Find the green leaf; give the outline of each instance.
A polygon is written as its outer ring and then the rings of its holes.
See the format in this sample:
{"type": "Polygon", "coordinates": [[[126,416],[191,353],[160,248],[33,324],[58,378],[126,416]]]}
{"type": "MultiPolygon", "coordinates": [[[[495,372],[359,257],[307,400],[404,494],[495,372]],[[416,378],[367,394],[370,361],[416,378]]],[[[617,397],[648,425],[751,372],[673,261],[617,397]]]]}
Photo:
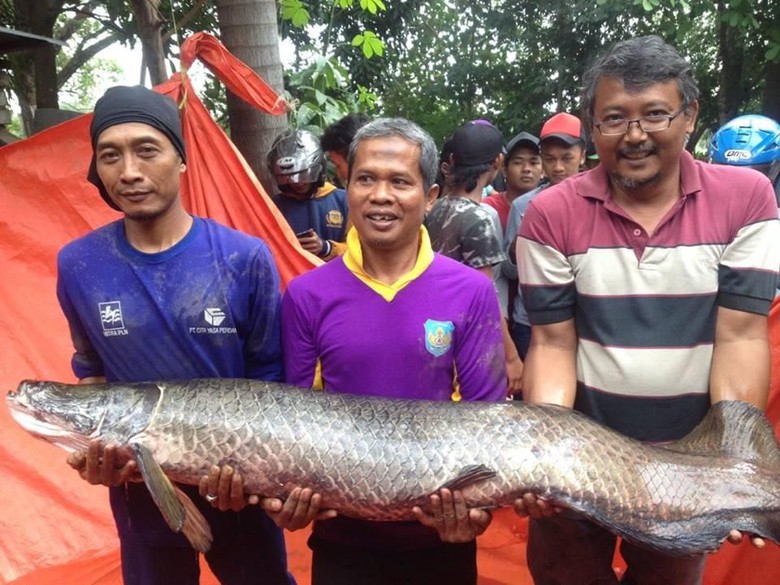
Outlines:
{"type": "Polygon", "coordinates": [[[309,23],[309,12],[302,8],[296,12],[291,21],[294,27],[303,28],[309,23]]]}
{"type": "Polygon", "coordinates": [[[360,0],[360,5],[362,10],[367,11],[372,14],[376,14],[379,10],[383,11],[387,9],[381,0],[360,0]]]}
{"type": "Polygon", "coordinates": [[[364,41],[364,38],[362,34],[358,34],[353,38],[351,43],[353,47],[354,46],[357,47],[362,45],[364,41]]]}
{"type": "Polygon", "coordinates": [[[308,25],[310,18],[309,13],[300,0],[280,0],[280,11],[282,19],[291,22],[294,27],[298,28],[302,28],[308,25]]]}
{"type": "Polygon", "coordinates": [[[361,46],[364,56],[368,59],[372,58],[374,55],[381,56],[384,51],[384,43],[371,31],[364,31],[361,35],[357,35],[352,41],[353,46],[361,46]],[[360,42],[356,42],[359,36],[360,38],[360,42]]]}

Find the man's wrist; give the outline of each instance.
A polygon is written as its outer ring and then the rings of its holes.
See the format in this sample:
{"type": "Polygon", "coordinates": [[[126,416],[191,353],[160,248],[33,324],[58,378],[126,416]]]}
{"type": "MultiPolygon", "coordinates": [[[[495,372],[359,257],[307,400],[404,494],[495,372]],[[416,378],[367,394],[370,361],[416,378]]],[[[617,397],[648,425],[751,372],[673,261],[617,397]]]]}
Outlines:
{"type": "Polygon", "coordinates": [[[323,243],[322,248],[319,254],[319,257],[323,258],[328,256],[331,252],[332,248],[332,243],[328,240],[323,240],[323,243]]]}

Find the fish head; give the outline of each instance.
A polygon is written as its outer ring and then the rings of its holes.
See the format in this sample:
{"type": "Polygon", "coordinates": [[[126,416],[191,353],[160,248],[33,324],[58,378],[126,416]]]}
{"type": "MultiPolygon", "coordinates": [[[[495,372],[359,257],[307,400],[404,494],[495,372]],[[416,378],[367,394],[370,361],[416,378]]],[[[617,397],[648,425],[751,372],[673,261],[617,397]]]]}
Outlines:
{"type": "Polygon", "coordinates": [[[145,401],[138,389],[133,388],[123,391],[105,384],[67,384],[55,382],[26,380],[21,382],[16,391],[10,391],[6,398],[11,415],[29,433],[70,451],[86,449],[90,440],[97,438],[122,442],[129,436],[144,429],[138,427],[146,424],[143,418],[134,418],[139,412],[138,404],[143,406],[145,401]]]}

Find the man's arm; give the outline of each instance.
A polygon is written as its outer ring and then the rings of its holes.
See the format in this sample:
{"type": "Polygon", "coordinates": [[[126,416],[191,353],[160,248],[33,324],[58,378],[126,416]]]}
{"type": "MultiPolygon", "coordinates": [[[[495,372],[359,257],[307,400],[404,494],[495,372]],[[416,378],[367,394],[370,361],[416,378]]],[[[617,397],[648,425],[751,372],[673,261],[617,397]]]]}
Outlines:
{"type": "Polygon", "coordinates": [[[562,322],[543,325],[533,325],[532,336],[528,354],[526,358],[523,379],[523,387],[524,401],[532,403],[548,403],[569,407],[573,406],[576,394],[576,359],[577,339],[574,318],[562,322]]]}
{"type": "Polygon", "coordinates": [[[712,403],[724,400],[743,400],[749,402],[762,409],[766,408],[769,391],[770,369],[770,355],[767,316],[719,307],[717,314],[715,338],[710,379],[710,394],[712,403]]]}
{"type": "MultiPolygon", "coordinates": [[[[766,408],[769,392],[770,370],[770,354],[767,316],[719,307],[717,315],[715,338],[710,379],[710,397],[712,403],[724,400],[741,400],[749,402],[762,409],[766,408]]],[[[732,544],[740,544],[744,535],[736,530],[731,530],[728,539],[732,544]]],[[[766,545],[761,537],[751,536],[751,542],[755,548],[762,548],[766,545]]]]}
{"type": "MultiPolygon", "coordinates": [[[[577,339],[574,318],[562,322],[550,324],[533,326],[531,342],[524,365],[523,386],[523,394],[525,402],[555,404],[572,408],[576,395],[576,359],[577,339]]],[[[537,518],[548,516],[559,510],[555,506],[531,493],[526,493],[514,501],[514,509],[519,516],[537,518]]]]}
{"type": "Polygon", "coordinates": [[[267,244],[261,243],[251,258],[251,265],[246,273],[247,277],[246,291],[250,304],[249,311],[251,316],[248,320],[248,328],[244,333],[246,377],[270,381],[281,381],[283,377],[281,346],[280,306],[281,300],[279,275],[267,244]]]}

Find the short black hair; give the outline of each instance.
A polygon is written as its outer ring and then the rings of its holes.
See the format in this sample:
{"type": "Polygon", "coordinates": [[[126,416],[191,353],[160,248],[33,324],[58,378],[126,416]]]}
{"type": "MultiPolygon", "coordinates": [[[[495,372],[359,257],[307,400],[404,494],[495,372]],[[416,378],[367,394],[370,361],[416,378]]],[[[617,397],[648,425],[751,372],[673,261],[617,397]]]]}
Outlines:
{"type": "Polygon", "coordinates": [[[419,167],[423,181],[423,187],[426,194],[436,182],[438,163],[438,153],[433,138],[417,124],[404,118],[377,118],[360,127],[351,143],[347,158],[349,173],[350,178],[359,142],[390,137],[398,137],[411,143],[420,149],[419,162],[419,167]]]}
{"type": "Polygon", "coordinates": [[[628,92],[640,90],[655,84],[670,81],[676,81],[681,95],[683,109],[687,110],[694,101],[698,99],[699,92],[693,73],[691,64],[672,46],[656,35],[631,38],[617,43],[606,52],[597,58],[583,76],[582,98],[582,115],[588,122],[592,123],[595,94],[599,80],[603,77],[612,77],[621,81],[628,92]]]}
{"type": "Polygon", "coordinates": [[[363,113],[351,113],[326,128],[320,140],[321,146],[324,152],[332,151],[336,152],[346,157],[351,143],[358,130],[371,119],[363,113]]]}
{"type": "Polygon", "coordinates": [[[472,166],[462,166],[454,165],[450,167],[449,173],[446,179],[446,184],[452,188],[462,188],[467,192],[473,191],[476,187],[479,179],[481,175],[491,169],[493,163],[484,163],[484,164],[472,166]]]}

